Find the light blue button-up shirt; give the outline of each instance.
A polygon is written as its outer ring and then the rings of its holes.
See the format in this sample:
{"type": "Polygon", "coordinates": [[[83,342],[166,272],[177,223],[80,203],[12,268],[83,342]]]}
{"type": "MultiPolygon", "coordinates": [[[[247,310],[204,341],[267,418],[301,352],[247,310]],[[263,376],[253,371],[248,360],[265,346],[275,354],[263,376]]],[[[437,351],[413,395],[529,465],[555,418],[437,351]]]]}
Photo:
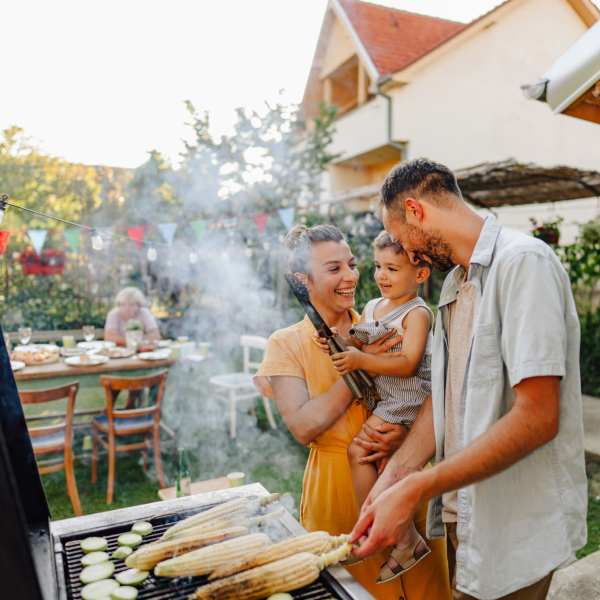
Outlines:
{"type": "MultiPolygon", "coordinates": [[[[484,433],[512,408],[514,400],[513,387],[524,379],[536,376],[560,376],[560,428],[555,438],[501,473],[458,491],[456,584],[458,589],[482,600],[496,599],[538,581],[559,566],[573,559],[575,551],[586,544],[587,482],[585,472],[579,362],[580,331],[578,318],[567,274],[551,248],[544,243],[524,234],[498,226],[494,217],[487,217],[471,258],[468,278],[478,290],[477,308],[460,404],[460,437],[463,449],[484,433]]],[[[432,357],[432,397],[437,461],[443,460],[445,421],[445,380],[447,365],[447,343],[448,305],[455,300],[465,271],[459,266],[446,277],[441,294],[435,327],[432,357]]],[[[445,533],[441,517],[442,500],[440,496],[429,503],[428,536],[437,538],[445,533]]]]}

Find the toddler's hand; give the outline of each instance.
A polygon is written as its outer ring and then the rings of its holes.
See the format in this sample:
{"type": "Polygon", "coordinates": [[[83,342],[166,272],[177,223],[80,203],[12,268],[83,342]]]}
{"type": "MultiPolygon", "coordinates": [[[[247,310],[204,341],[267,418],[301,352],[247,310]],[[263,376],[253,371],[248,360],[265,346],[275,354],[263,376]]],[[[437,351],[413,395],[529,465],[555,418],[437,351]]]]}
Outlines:
{"type": "Polygon", "coordinates": [[[344,375],[360,368],[361,356],[362,353],[357,349],[350,346],[347,351],[332,355],[332,360],[337,371],[342,375],[344,375]]]}

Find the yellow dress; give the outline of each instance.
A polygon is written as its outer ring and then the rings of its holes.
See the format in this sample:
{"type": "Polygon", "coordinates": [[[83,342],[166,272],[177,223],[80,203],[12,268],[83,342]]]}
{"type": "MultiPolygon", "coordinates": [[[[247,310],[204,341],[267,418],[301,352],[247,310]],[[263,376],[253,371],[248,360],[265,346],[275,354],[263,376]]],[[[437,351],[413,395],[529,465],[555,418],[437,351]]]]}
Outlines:
{"type": "MultiPolygon", "coordinates": [[[[302,525],[309,531],[324,530],[334,535],[350,532],[356,522],[359,511],[354,495],[350,468],[347,457],[347,449],[353,438],[357,435],[369,413],[359,403],[353,403],[344,414],[333,425],[310,444],[310,452],[304,475],[300,514],[302,525]]],[[[257,374],[258,378],[267,378],[271,376],[293,376],[305,379],[310,397],[324,393],[338,380],[339,376],[332,363],[313,342],[314,327],[306,316],[303,321],[276,332],[270,337],[263,362],[257,374]]],[[[378,555],[347,569],[378,600],[451,600],[451,594],[448,573],[445,540],[428,541],[432,550],[431,554],[403,576],[385,584],[375,584],[384,557],[378,555]]],[[[426,512],[426,506],[422,506],[416,520],[417,529],[424,535],[426,512]]],[[[353,320],[359,317],[353,313],[353,320]]]]}

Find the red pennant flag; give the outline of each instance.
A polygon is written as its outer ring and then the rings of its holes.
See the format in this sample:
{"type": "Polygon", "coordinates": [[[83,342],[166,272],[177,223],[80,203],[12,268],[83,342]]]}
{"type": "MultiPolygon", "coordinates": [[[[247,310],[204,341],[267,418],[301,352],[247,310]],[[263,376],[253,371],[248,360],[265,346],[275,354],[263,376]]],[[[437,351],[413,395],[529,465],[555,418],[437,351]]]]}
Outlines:
{"type": "Polygon", "coordinates": [[[145,235],[145,225],[141,225],[137,226],[128,227],[127,232],[129,238],[135,242],[138,249],[142,248],[145,235]]]}
{"type": "Polygon", "coordinates": [[[8,242],[10,236],[10,232],[8,231],[0,231],[0,255],[4,254],[7,248],[8,242]]]}
{"type": "Polygon", "coordinates": [[[267,213],[257,213],[254,218],[255,223],[259,232],[262,233],[265,231],[269,216],[267,213]]]}

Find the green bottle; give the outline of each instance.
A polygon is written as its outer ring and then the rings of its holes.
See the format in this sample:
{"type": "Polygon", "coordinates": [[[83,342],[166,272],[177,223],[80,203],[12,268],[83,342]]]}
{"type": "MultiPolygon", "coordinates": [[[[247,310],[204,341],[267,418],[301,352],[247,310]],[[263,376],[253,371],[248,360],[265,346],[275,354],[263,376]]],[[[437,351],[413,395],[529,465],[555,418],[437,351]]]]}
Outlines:
{"type": "Polygon", "coordinates": [[[191,478],[188,459],[187,458],[187,451],[183,448],[178,448],[178,464],[176,486],[176,497],[191,496],[191,478]]]}

